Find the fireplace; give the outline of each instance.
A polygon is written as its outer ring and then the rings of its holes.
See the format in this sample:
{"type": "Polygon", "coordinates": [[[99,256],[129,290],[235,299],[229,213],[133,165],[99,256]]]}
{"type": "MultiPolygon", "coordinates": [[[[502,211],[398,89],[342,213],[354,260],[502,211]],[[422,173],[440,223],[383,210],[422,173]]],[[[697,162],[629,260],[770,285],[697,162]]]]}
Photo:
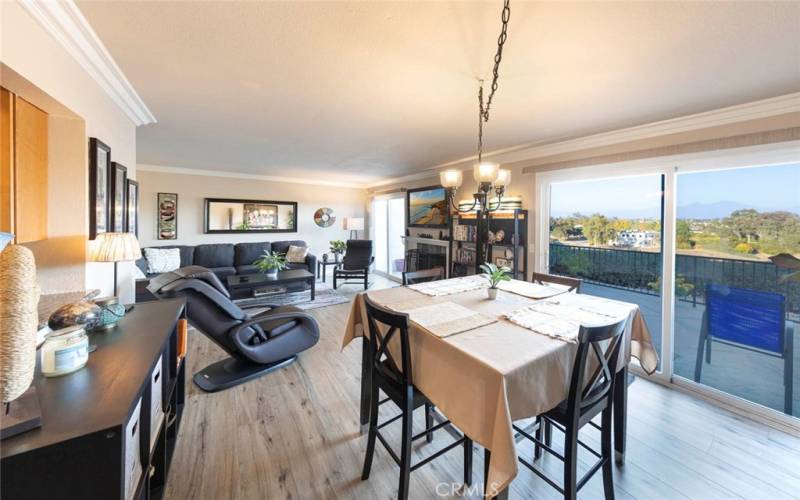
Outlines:
{"type": "Polygon", "coordinates": [[[418,242],[415,249],[411,249],[406,252],[406,271],[410,271],[425,270],[440,267],[446,269],[447,263],[447,248],[443,246],[418,242]]]}

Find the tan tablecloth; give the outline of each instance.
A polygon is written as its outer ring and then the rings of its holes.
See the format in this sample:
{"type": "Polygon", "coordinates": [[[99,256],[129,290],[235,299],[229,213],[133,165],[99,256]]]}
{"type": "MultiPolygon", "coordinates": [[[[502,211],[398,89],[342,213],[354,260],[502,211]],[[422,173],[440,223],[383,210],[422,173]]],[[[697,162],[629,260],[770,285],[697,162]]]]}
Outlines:
{"type": "MultiPolygon", "coordinates": [[[[517,459],[512,421],[539,415],[553,408],[567,397],[570,375],[577,345],[548,337],[501,319],[497,322],[445,338],[440,338],[413,324],[410,333],[410,346],[415,385],[460,429],[475,441],[492,452],[487,493],[497,493],[507,486],[517,474],[517,459]]],[[[424,297],[431,302],[454,302],[470,309],[498,319],[504,314],[534,303],[533,299],[501,290],[496,301],[487,300],[486,290],[475,290],[442,297],[430,297],[405,287],[368,292],[371,299],[382,305],[413,300],[424,297]]],[[[653,372],[659,359],[652,345],[650,334],[637,305],[613,301],[616,306],[624,305],[629,311],[624,355],[637,357],[646,371],[653,372]]],[[[366,316],[363,294],[359,294],[354,300],[344,332],[342,348],[356,337],[363,335],[366,316]]],[[[598,305],[596,298],[591,298],[593,307],[598,305]]]]}

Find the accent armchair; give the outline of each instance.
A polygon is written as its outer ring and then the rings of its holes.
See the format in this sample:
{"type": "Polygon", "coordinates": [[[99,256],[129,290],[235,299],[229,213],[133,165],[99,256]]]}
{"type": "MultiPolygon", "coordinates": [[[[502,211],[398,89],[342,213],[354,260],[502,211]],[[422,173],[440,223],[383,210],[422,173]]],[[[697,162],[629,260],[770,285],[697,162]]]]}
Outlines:
{"type": "Polygon", "coordinates": [[[363,284],[365,291],[369,286],[369,269],[374,260],[372,253],[373,248],[371,240],[348,240],[345,255],[342,262],[342,266],[334,270],[333,288],[337,289],[340,280],[345,280],[343,284],[363,284]]]}

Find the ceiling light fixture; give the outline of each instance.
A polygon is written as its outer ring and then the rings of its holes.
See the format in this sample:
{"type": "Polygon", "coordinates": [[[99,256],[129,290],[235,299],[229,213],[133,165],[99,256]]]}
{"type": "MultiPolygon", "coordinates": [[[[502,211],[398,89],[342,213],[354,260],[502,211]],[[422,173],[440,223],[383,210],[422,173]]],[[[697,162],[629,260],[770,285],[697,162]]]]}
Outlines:
{"type": "Polygon", "coordinates": [[[448,170],[440,173],[440,183],[446,190],[449,203],[456,211],[464,213],[478,210],[478,218],[500,208],[500,201],[511,178],[511,170],[501,169],[497,163],[483,162],[483,124],[489,120],[489,113],[493,98],[498,87],[499,69],[504,45],[507,39],[507,28],[510,17],[510,0],[504,0],[504,5],[501,17],[501,30],[497,44],[497,50],[494,58],[493,77],[489,96],[484,101],[484,81],[479,79],[479,94],[478,152],[477,161],[473,168],[473,177],[478,185],[478,189],[473,195],[473,205],[467,209],[460,209],[455,202],[456,191],[462,183],[463,178],[460,170],[448,170]],[[498,202],[494,207],[490,206],[488,195],[493,189],[496,193],[498,202]]]}
{"type": "Polygon", "coordinates": [[[473,168],[473,178],[479,187],[473,195],[473,204],[468,208],[460,208],[455,201],[456,192],[462,183],[463,178],[461,170],[448,170],[440,173],[440,183],[446,190],[447,203],[452,206],[454,211],[464,213],[476,211],[477,225],[477,255],[476,263],[483,263],[488,248],[484,248],[488,235],[489,219],[490,213],[499,209],[506,188],[511,180],[511,171],[507,169],[501,169],[497,163],[483,162],[483,124],[488,121],[491,104],[498,87],[499,69],[502,58],[503,47],[507,39],[507,29],[510,16],[510,0],[505,0],[501,16],[501,30],[497,43],[497,49],[494,59],[493,76],[488,98],[484,99],[484,81],[479,79],[479,87],[478,98],[479,103],[478,146],[477,162],[473,168]],[[494,190],[496,196],[497,204],[491,207],[489,195],[494,190]]]}

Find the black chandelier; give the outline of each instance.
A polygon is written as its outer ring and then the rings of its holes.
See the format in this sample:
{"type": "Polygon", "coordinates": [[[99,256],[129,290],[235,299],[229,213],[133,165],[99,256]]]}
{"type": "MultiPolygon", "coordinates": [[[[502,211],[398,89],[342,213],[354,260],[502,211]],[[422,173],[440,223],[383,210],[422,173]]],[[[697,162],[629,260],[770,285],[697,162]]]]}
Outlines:
{"type": "Polygon", "coordinates": [[[462,171],[454,169],[445,171],[440,173],[440,183],[445,189],[448,202],[457,213],[467,213],[475,211],[477,222],[477,264],[481,264],[488,249],[484,249],[488,236],[489,214],[499,209],[506,189],[511,180],[511,171],[507,169],[501,169],[497,163],[483,161],[483,124],[489,120],[489,113],[493,97],[498,88],[499,66],[502,59],[502,51],[507,38],[507,28],[510,17],[510,0],[505,0],[501,18],[502,25],[497,44],[497,50],[494,58],[493,77],[488,98],[484,101],[484,81],[479,79],[479,90],[478,94],[479,108],[478,133],[478,149],[477,162],[473,168],[473,177],[478,187],[477,191],[473,194],[473,201],[471,206],[462,209],[455,201],[456,194],[463,181],[462,171]],[[496,204],[489,196],[493,191],[496,196],[496,204]]]}

